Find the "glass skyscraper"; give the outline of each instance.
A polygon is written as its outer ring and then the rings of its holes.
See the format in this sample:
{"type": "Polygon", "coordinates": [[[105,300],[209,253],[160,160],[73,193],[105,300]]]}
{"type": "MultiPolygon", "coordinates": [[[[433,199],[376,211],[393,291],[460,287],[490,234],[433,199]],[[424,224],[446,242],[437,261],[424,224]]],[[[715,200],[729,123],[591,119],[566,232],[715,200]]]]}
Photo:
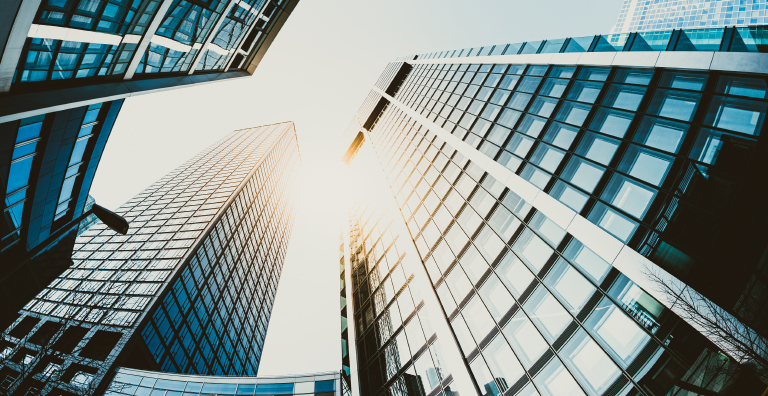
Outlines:
{"type": "Polygon", "coordinates": [[[0,124],[0,188],[4,193],[0,208],[4,216],[0,229],[0,298],[4,302],[0,307],[0,327],[6,327],[14,314],[71,264],[71,255],[77,229],[71,227],[89,207],[88,194],[99,162],[123,100],[116,100],[64,110],[0,124]],[[48,250],[25,264],[25,257],[47,246],[48,250]],[[66,231],[62,236],[56,237],[58,230],[66,231]]]}
{"type": "Polygon", "coordinates": [[[299,0],[255,0],[233,1],[211,0],[100,0],[88,1],[66,0],[12,0],[4,4],[0,22],[0,123],[59,110],[168,89],[248,76],[252,74],[281,28],[297,4],[299,0]]]}
{"type": "Polygon", "coordinates": [[[289,122],[235,131],[144,190],[117,210],[132,225],[127,235],[120,235],[98,222],[76,238],[72,265],[25,306],[0,339],[0,387],[5,394],[83,395],[103,392],[117,365],[174,373],[255,376],[293,223],[293,186],[301,166],[294,126],[289,122]]]}
{"type": "Polygon", "coordinates": [[[765,0],[736,1],[728,0],[624,0],[618,20],[610,33],[623,33],[639,31],[651,31],[671,29],[711,28],[731,26],[744,26],[760,24],[764,24],[768,22],[766,11],[768,4],[765,0]]]}
{"type": "Polygon", "coordinates": [[[389,64],[343,135],[350,191],[371,190],[363,180],[380,180],[385,200],[374,194],[357,198],[345,220],[342,317],[349,323],[342,336],[348,351],[344,376],[354,395],[607,395],[761,394],[768,386],[761,381],[768,369],[764,254],[768,251],[767,210],[760,198],[766,171],[765,117],[768,106],[764,26],[720,29],[712,37],[693,31],[668,31],[661,35],[636,33],[504,44],[407,56],[389,64]]]}

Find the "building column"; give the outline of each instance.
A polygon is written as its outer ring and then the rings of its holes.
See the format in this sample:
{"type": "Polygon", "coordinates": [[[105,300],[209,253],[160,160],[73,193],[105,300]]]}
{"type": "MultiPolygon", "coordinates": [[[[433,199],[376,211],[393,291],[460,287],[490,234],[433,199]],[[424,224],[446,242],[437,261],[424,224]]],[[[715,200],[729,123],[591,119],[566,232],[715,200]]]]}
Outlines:
{"type": "MultiPolygon", "coordinates": [[[[0,22],[12,18],[6,26],[12,26],[7,34],[2,51],[2,57],[0,60],[0,92],[8,92],[11,86],[16,68],[26,40],[36,14],[41,4],[41,0],[9,0],[3,2],[2,8],[5,15],[1,17],[0,22]],[[18,4],[18,12],[12,12],[16,9],[15,4],[18,4]]],[[[1,35],[6,32],[0,32],[1,35]]],[[[0,39],[4,38],[0,35],[0,39]]]]}

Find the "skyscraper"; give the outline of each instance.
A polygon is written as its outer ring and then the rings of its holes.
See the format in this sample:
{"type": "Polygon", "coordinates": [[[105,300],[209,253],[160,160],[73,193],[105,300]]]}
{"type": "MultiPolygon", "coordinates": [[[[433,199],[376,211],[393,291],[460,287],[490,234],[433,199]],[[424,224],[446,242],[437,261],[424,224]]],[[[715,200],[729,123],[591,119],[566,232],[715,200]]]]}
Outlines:
{"type": "Polygon", "coordinates": [[[0,386],[6,394],[90,394],[103,390],[117,365],[168,372],[214,375],[256,375],[265,335],[293,223],[293,185],[301,164],[293,124],[289,122],[235,131],[144,190],[117,210],[132,225],[128,234],[122,237],[98,222],[76,238],[73,265],[24,307],[12,325],[4,332],[0,347],[0,386]]]}
{"type": "MultiPolygon", "coordinates": [[[[343,135],[343,160],[349,164],[350,191],[371,189],[362,181],[377,178],[387,199],[375,195],[359,197],[346,220],[344,255],[346,337],[350,368],[343,377],[360,396],[391,394],[574,395],[761,394],[766,388],[766,344],[764,254],[768,251],[767,210],[761,199],[767,166],[764,126],[768,95],[762,35],[736,36],[731,29],[628,34],[584,37],[498,45],[405,56],[389,64],[343,135]]],[[[745,32],[762,32],[763,26],[745,28],[745,32]]]]}
{"type": "Polygon", "coordinates": [[[86,200],[101,156],[123,101],[115,100],[21,119],[0,124],[0,187],[5,193],[0,208],[4,213],[0,234],[0,298],[5,303],[0,306],[0,327],[10,324],[6,320],[27,303],[38,292],[71,264],[70,257],[77,229],[71,227],[83,213],[88,211],[86,200]],[[49,250],[31,261],[25,261],[32,252],[50,246],[49,250]]]}
{"type": "Polygon", "coordinates": [[[675,29],[688,29],[717,28],[729,26],[748,26],[768,23],[766,8],[768,4],[765,0],[755,0],[747,2],[738,2],[723,0],[697,0],[689,1],[667,0],[624,0],[618,20],[610,33],[624,33],[640,31],[651,31],[675,29]]]}
{"type": "Polygon", "coordinates": [[[88,1],[66,0],[13,0],[5,4],[0,19],[0,123],[70,108],[84,106],[150,92],[251,75],[299,0],[257,0],[235,1],[207,0],[102,0],[88,1]]]}

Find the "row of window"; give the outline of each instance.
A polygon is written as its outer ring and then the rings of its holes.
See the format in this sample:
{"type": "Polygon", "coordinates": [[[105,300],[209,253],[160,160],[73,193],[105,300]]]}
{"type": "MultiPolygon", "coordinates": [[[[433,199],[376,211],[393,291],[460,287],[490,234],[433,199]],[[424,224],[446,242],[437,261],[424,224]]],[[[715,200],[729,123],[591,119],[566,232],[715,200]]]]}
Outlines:
{"type": "Polygon", "coordinates": [[[524,201],[428,132],[419,131],[419,126],[402,112],[391,110],[384,113],[371,132],[392,185],[412,233],[444,308],[479,386],[495,393],[512,388],[514,393],[527,394],[535,391],[550,395],[573,394],[611,394],[643,378],[645,372],[637,372],[641,366],[650,367],[663,358],[665,336],[657,333],[663,307],[625,277],[612,271],[609,265],[524,201]],[[404,185],[397,182],[401,172],[406,176],[404,185]]]}

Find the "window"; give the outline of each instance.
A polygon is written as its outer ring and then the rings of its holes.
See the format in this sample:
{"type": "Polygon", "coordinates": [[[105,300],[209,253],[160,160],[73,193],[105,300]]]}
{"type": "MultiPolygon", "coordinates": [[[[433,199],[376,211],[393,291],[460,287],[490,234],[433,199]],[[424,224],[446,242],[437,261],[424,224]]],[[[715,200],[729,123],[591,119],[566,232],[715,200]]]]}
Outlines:
{"type": "Polygon", "coordinates": [[[658,89],[652,99],[647,112],[654,115],[685,121],[691,121],[700,100],[701,94],[679,91],[675,91],[658,89]]]}
{"type": "MultiPolygon", "coordinates": [[[[619,175],[615,174],[614,175],[600,198],[623,210],[638,219],[642,219],[650,205],[657,192],[652,189],[619,175]]],[[[652,177],[641,171],[637,171],[643,176],[652,177]]]]}
{"type": "Polygon", "coordinates": [[[562,306],[555,297],[554,297],[542,287],[540,286],[534,292],[529,299],[525,302],[524,307],[529,314],[532,320],[550,342],[554,342],[565,329],[567,325],[572,322],[572,318],[562,306]]]}
{"type": "Polygon", "coordinates": [[[537,329],[525,315],[522,311],[518,311],[514,316],[504,327],[502,331],[507,340],[515,351],[517,356],[524,367],[528,369],[541,357],[548,348],[548,345],[537,329]]]}
{"type": "Polygon", "coordinates": [[[641,148],[631,144],[618,167],[618,170],[632,176],[659,187],[663,182],[672,164],[673,157],[648,149],[641,148]]]}
{"type": "Polygon", "coordinates": [[[749,100],[714,96],[704,121],[704,124],[719,128],[725,129],[750,135],[759,135],[765,116],[768,104],[749,100]]]}
{"type": "Polygon", "coordinates": [[[645,116],[633,138],[635,142],[651,147],[673,153],[677,153],[682,143],[683,139],[689,128],[687,124],[645,116]]]}
{"type": "Polygon", "coordinates": [[[570,339],[561,352],[562,357],[575,376],[592,391],[596,394],[603,394],[620,375],[620,371],[615,364],[593,339],[588,336],[584,330],[580,330],[570,339]]]}
{"type": "Polygon", "coordinates": [[[649,341],[651,337],[643,331],[638,325],[610,301],[604,298],[590,316],[585,322],[585,326],[604,343],[626,368],[649,341]]]}

